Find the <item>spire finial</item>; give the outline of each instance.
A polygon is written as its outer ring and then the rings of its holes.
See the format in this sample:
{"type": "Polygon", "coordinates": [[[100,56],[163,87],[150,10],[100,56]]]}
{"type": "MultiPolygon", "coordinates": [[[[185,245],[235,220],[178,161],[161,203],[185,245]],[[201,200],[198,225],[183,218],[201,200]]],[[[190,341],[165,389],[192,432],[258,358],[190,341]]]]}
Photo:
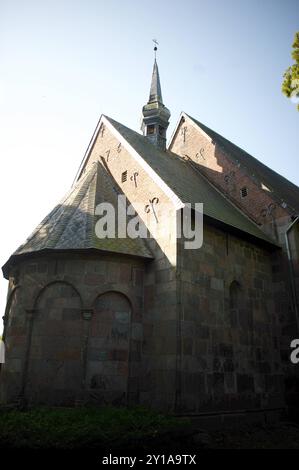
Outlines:
{"type": "Polygon", "coordinates": [[[155,59],[156,61],[156,57],[157,47],[159,44],[157,40],[158,39],[154,39],[152,40],[155,45],[154,48],[155,59]]]}

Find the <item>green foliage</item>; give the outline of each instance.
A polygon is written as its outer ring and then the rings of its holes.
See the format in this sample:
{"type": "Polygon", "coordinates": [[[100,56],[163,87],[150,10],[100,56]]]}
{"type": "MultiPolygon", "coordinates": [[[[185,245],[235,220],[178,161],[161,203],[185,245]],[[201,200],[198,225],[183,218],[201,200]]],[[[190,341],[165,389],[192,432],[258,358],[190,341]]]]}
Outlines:
{"type": "MultiPolygon", "coordinates": [[[[292,57],[296,64],[291,65],[285,72],[283,76],[284,77],[282,85],[282,93],[289,98],[294,97],[299,99],[299,31],[295,35],[294,41],[292,46],[293,48],[292,57]]],[[[296,108],[299,110],[299,103],[296,108]]]]}
{"type": "Polygon", "coordinates": [[[69,449],[88,448],[127,447],[137,442],[141,443],[150,440],[159,440],[166,433],[183,430],[189,421],[161,414],[142,407],[124,408],[105,407],[101,408],[88,407],[80,408],[37,408],[24,411],[14,410],[0,410],[0,448],[29,448],[33,449],[44,448],[69,449]]]}

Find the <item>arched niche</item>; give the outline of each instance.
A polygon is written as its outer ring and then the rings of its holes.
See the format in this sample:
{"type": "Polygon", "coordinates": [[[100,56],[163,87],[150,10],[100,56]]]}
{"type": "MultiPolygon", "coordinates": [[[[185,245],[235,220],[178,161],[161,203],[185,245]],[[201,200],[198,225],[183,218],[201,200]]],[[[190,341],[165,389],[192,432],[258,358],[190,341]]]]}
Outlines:
{"type": "Polygon", "coordinates": [[[4,329],[2,338],[3,338],[5,345],[5,363],[0,363],[0,403],[8,403],[16,400],[20,390],[21,385],[22,369],[24,362],[24,357],[25,353],[24,348],[26,334],[24,312],[21,300],[21,290],[20,286],[16,286],[11,292],[8,298],[4,318],[4,329]]]}
{"type": "Polygon", "coordinates": [[[87,354],[86,387],[88,391],[89,399],[98,403],[105,404],[111,403],[117,405],[123,405],[127,403],[129,368],[130,342],[131,319],[132,307],[126,296],[118,292],[111,291],[98,296],[95,302],[94,311],[91,320],[87,354]]]}
{"type": "Polygon", "coordinates": [[[81,312],[81,300],[77,290],[70,284],[62,281],[58,281],[45,286],[38,295],[35,304],[35,310],[32,327],[28,365],[28,370],[25,387],[27,400],[34,403],[73,404],[81,392],[83,371],[82,358],[82,348],[83,322],[81,312]]]}

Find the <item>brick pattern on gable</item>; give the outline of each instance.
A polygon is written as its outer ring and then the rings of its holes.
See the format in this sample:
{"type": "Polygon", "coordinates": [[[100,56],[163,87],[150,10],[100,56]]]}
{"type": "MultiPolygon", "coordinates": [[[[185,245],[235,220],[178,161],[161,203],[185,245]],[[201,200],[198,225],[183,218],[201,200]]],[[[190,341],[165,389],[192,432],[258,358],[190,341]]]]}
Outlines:
{"type": "Polygon", "coordinates": [[[245,168],[237,164],[216,144],[190,120],[185,120],[185,122],[181,122],[170,145],[170,150],[186,158],[191,159],[194,165],[203,174],[227,197],[248,216],[258,224],[259,224],[264,231],[278,239],[280,238],[280,227],[285,225],[289,220],[289,213],[271,196],[271,192],[260,182],[252,175],[248,174],[245,168]],[[247,188],[248,192],[247,196],[242,198],[241,193],[241,188],[247,188]]]}
{"type": "Polygon", "coordinates": [[[176,258],[176,211],[172,203],[169,198],[140,165],[119,142],[109,129],[105,128],[104,132],[100,131],[85,167],[84,171],[87,171],[94,161],[98,161],[106,167],[116,182],[121,191],[126,195],[127,199],[135,208],[143,222],[148,228],[153,227],[157,230],[157,240],[160,247],[167,256],[172,264],[175,264],[176,258]],[[170,208],[169,218],[165,224],[165,206],[170,208]],[[127,176],[124,182],[123,173],[127,171],[127,176]],[[154,203],[150,204],[153,199],[155,199],[154,203]]]}

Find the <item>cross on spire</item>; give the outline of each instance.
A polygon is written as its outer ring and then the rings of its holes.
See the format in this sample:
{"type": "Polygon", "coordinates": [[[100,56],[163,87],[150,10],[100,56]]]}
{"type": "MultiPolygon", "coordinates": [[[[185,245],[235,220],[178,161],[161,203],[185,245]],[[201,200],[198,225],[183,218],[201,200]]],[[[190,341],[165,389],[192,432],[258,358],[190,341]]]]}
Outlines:
{"type": "Polygon", "coordinates": [[[155,39],[152,40],[155,45],[154,48],[155,59],[156,61],[156,57],[157,47],[159,44],[157,40],[155,39]]]}

